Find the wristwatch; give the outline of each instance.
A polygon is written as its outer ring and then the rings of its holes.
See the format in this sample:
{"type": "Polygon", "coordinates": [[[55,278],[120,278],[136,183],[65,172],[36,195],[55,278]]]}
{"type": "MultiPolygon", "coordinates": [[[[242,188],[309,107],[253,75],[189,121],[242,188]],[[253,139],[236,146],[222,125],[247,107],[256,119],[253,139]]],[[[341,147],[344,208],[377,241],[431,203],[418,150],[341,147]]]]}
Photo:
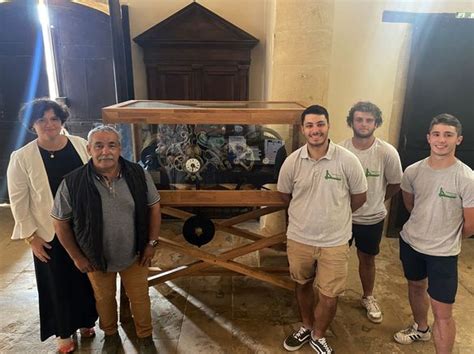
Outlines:
{"type": "Polygon", "coordinates": [[[154,240],[149,240],[148,243],[148,245],[152,246],[154,248],[158,245],[159,241],[156,239],[152,239],[154,240]]]}

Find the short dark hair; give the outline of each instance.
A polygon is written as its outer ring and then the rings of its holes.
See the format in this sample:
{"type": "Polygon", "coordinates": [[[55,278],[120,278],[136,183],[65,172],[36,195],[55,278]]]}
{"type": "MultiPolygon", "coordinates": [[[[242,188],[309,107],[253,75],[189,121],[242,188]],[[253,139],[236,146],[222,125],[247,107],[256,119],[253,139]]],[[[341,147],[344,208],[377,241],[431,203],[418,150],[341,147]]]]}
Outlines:
{"type": "Polygon", "coordinates": [[[46,97],[41,98],[25,103],[22,107],[19,112],[18,119],[27,129],[31,130],[35,122],[39,119],[43,117],[45,112],[52,109],[57,117],[61,120],[61,124],[64,124],[70,114],[67,107],[57,102],[46,97]]]}
{"type": "Polygon", "coordinates": [[[302,112],[301,117],[301,125],[304,125],[304,120],[306,115],[310,114],[323,115],[326,117],[328,124],[329,122],[329,114],[327,110],[323,107],[319,105],[313,105],[308,107],[302,112]]]}
{"type": "Polygon", "coordinates": [[[368,101],[360,101],[355,104],[354,104],[350,110],[346,119],[347,123],[349,127],[352,127],[354,116],[355,111],[370,113],[374,116],[375,120],[375,124],[377,128],[378,127],[381,126],[383,122],[382,117],[382,113],[379,107],[376,105],[368,101]]]}
{"type": "Polygon", "coordinates": [[[459,119],[452,115],[450,114],[444,113],[436,116],[431,120],[429,128],[430,133],[434,125],[438,124],[442,124],[450,126],[454,126],[458,135],[458,136],[462,135],[462,125],[459,120],[459,119]]]}

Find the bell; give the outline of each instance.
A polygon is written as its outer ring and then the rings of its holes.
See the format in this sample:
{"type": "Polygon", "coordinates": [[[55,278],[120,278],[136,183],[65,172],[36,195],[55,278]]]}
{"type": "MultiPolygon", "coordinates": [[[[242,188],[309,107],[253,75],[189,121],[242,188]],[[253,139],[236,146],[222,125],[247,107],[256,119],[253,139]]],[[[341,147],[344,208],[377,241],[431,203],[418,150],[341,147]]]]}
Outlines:
{"type": "Polygon", "coordinates": [[[199,247],[209,242],[213,239],[215,232],[215,227],[213,223],[210,219],[200,216],[196,215],[189,218],[184,222],[182,231],[183,235],[187,242],[188,242],[199,247]]]}

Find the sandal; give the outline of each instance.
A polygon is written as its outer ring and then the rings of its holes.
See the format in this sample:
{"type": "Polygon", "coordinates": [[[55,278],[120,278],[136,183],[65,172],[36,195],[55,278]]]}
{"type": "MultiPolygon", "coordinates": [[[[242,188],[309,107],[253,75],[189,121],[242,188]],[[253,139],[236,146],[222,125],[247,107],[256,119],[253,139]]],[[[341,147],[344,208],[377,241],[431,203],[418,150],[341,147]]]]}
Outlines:
{"type": "Polygon", "coordinates": [[[80,333],[82,338],[91,338],[95,336],[95,331],[94,327],[90,327],[92,328],[82,328],[80,329],[80,333]]]}
{"type": "Polygon", "coordinates": [[[57,349],[59,353],[69,353],[74,351],[75,349],[75,342],[70,339],[58,339],[58,347],[57,349]]]}

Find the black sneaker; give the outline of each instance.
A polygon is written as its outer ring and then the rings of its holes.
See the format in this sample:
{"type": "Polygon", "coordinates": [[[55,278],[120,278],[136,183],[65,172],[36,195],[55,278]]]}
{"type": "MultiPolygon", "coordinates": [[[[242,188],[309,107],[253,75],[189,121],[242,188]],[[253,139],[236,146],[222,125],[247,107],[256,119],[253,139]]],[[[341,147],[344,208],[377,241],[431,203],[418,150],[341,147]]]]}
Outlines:
{"type": "Polygon", "coordinates": [[[295,351],[299,349],[310,340],[311,336],[311,330],[306,328],[302,326],[299,330],[293,333],[286,338],[283,344],[284,348],[289,351],[295,351]]]}
{"type": "Polygon", "coordinates": [[[138,338],[138,353],[141,354],[154,354],[158,353],[154,343],[151,334],[150,336],[143,338],[138,338]]]}
{"type": "Polygon", "coordinates": [[[105,335],[104,337],[104,341],[103,346],[101,352],[103,354],[116,354],[119,352],[119,348],[122,346],[121,343],[121,338],[118,332],[114,333],[116,334],[109,335],[105,335]]]}
{"type": "Polygon", "coordinates": [[[314,349],[316,353],[321,354],[330,354],[334,352],[332,348],[327,343],[325,338],[324,337],[316,340],[312,338],[310,340],[310,346],[314,349]]]}

